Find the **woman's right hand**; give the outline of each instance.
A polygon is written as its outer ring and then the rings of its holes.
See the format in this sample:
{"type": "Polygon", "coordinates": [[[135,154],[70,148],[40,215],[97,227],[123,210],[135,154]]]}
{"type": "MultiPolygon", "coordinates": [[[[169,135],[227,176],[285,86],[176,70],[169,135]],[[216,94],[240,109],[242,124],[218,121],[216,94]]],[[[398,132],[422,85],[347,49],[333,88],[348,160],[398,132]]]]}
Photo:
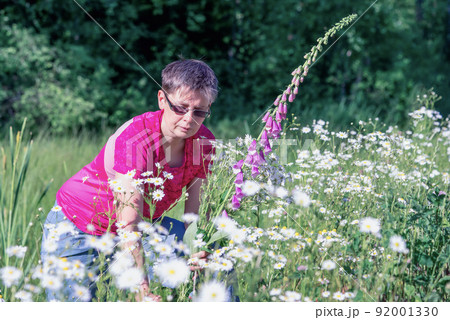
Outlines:
{"type": "Polygon", "coordinates": [[[148,301],[150,297],[150,299],[155,302],[161,302],[161,296],[152,294],[153,293],[149,292],[149,285],[147,281],[144,281],[140,286],[140,290],[136,295],[136,301],[142,302],[143,301],[148,301]]]}

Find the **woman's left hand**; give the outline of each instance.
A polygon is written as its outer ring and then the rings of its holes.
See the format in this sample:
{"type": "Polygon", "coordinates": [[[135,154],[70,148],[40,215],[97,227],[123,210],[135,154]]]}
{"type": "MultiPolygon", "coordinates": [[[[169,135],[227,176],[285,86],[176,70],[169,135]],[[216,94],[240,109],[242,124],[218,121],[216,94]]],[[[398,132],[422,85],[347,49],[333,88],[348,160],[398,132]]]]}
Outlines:
{"type": "Polygon", "coordinates": [[[190,270],[193,271],[201,270],[204,267],[200,266],[207,261],[207,257],[211,254],[205,251],[201,251],[191,255],[190,259],[194,258],[199,259],[193,263],[192,264],[190,267],[190,270]],[[204,263],[199,263],[201,261],[204,263]]]}

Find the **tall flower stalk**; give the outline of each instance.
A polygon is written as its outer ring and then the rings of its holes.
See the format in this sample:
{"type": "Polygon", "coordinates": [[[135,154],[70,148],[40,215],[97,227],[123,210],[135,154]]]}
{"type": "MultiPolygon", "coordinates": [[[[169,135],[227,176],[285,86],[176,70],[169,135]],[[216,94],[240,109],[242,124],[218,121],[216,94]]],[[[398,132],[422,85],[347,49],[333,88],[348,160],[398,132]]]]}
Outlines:
{"type": "MultiPolygon", "coordinates": [[[[339,31],[350,24],[357,16],[355,13],[344,18],[325,33],[325,35],[317,40],[317,45],[313,46],[310,51],[304,56],[305,62],[292,71],[292,78],[291,82],[281,94],[277,96],[272,105],[261,120],[265,125],[259,136],[250,143],[245,158],[236,162],[232,168],[235,175],[235,179],[230,181],[224,190],[223,196],[223,200],[216,211],[210,216],[217,217],[222,213],[225,207],[231,200],[231,205],[234,210],[239,209],[241,201],[245,196],[241,188],[245,180],[245,173],[242,169],[244,165],[251,167],[251,178],[253,179],[259,175],[259,169],[261,165],[266,163],[266,156],[272,152],[272,145],[271,141],[277,140],[282,132],[282,123],[286,118],[288,104],[293,102],[299,93],[299,88],[308,74],[309,69],[316,60],[318,55],[328,43],[330,39],[339,31]]],[[[212,228],[211,232],[215,231],[212,228]]]]}

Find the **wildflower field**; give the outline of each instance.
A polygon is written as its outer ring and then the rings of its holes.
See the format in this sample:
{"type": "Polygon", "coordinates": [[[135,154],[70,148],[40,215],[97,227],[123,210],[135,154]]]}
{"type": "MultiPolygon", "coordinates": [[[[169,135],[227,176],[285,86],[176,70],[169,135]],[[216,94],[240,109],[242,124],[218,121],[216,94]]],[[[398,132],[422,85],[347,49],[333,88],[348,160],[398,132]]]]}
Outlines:
{"type": "MultiPolygon", "coordinates": [[[[57,212],[61,207],[40,208],[40,203],[52,203],[53,199],[48,200],[48,186],[38,190],[27,177],[38,169],[34,165],[43,154],[20,133],[11,132],[10,141],[2,141],[2,161],[0,171],[0,286],[4,301],[46,301],[44,288],[61,292],[57,299],[63,301],[73,294],[80,302],[92,299],[90,289],[82,283],[84,279],[95,280],[96,291],[95,301],[133,301],[144,275],[135,265],[129,250],[117,244],[142,238],[151,279],[150,290],[164,301],[225,301],[238,299],[242,301],[448,301],[450,293],[450,209],[449,201],[450,165],[450,122],[433,109],[439,95],[431,90],[417,97],[417,108],[410,113],[409,123],[403,129],[371,119],[348,125],[348,129],[337,132],[329,130],[329,122],[320,119],[302,124],[301,115],[289,114],[287,106],[294,101],[311,65],[330,37],[356,17],[350,16],[330,30],[305,57],[305,63],[292,72],[293,80],[258,123],[262,133],[257,137],[247,136],[228,141],[216,140],[211,174],[205,187],[199,216],[176,211],[168,213],[190,224],[183,239],[167,242],[166,229],[146,221],[139,225],[140,232],[131,233],[120,230],[120,221],[110,221],[119,227],[118,236],[108,233],[100,237],[92,237],[91,246],[102,252],[96,261],[98,268],[95,273],[78,262],[73,263],[57,258],[39,261],[40,241],[43,228],[49,228],[51,236],[44,244],[48,252],[67,234],[77,231],[66,222],[44,227],[45,215],[51,209],[57,212]],[[210,251],[206,263],[191,255],[200,250],[210,251]],[[74,279],[80,283],[72,288],[64,288],[64,279],[74,279]],[[203,269],[191,272],[189,266],[199,264],[203,269]]],[[[149,205],[164,197],[164,181],[172,177],[164,172],[148,172],[139,177],[132,170],[128,176],[142,193],[146,184],[151,191],[148,195],[149,205]]],[[[127,193],[118,181],[109,181],[115,192],[127,193]]]]}

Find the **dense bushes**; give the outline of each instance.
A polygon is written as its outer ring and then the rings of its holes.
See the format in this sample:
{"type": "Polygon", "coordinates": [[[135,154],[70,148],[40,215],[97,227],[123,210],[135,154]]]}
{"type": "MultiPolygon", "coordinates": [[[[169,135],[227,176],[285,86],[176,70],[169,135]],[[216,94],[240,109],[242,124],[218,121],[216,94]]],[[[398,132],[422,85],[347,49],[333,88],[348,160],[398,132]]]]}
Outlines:
{"type": "MultiPolygon", "coordinates": [[[[77,1],[159,82],[161,69],[180,54],[190,58],[204,58],[217,73],[222,88],[211,121],[237,117],[252,119],[271,103],[289,77],[286,73],[295,67],[320,33],[343,15],[359,13],[361,18],[314,66],[307,81],[300,91],[302,98],[297,100],[293,111],[309,119],[321,117],[336,120],[342,127],[352,120],[377,115],[388,121],[400,123],[407,117],[408,107],[422,87],[433,87],[444,99],[438,109],[445,115],[450,109],[448,96],[450,91],[446,75],[450,72],[448,19],[445,1],[401,1],[387,0],[378,2],[363,15],[373,1],[339,3],[321,0],[285,1],[197,1],[187,4],[181,1],[77,1]]],[[[157,85],[74,3],[51,0],[34,2],[19,0],[14,5],[0,5],[0,121],[2,128],[11,123],[20,123],[24,116],[31,118],[31,124],[47,125],[56,133],[84,127],[98,129],[101,125],[116,126],[136,114],[155,109],[157,85]]]]}

